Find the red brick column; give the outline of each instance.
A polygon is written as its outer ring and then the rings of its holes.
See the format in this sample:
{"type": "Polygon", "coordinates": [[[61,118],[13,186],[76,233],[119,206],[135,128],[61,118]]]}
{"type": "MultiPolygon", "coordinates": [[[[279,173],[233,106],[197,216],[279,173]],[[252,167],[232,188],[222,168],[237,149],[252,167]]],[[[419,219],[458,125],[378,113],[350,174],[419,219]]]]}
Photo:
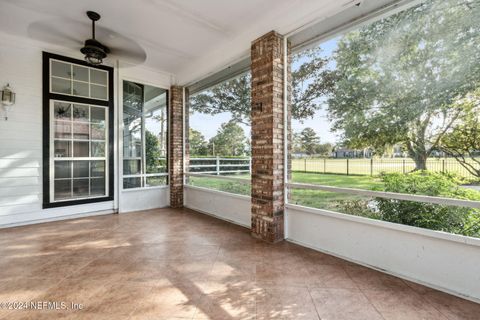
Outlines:
{"type": "Polygon", "coordinates": [[[170,90],[169,119],[169,151],[168,155],[169,159],[169,173],[170,195],[170,206],[173,208],[179,208],[183,207],[183,164],[184,160],[183,151],[183,87],[177,86],[172,86],[170,90]]]}
{"type": "Polygon", "coordinates": [[[252,189],[251,194],[252,208],[252,235],[272,243],[280,241],[284,239],[284,135],[284,37],[273,31],[252,42],[251,50],[252,94],[252,109],[251,113],[252,127],[252,177],[251,181],[252,189]]]}

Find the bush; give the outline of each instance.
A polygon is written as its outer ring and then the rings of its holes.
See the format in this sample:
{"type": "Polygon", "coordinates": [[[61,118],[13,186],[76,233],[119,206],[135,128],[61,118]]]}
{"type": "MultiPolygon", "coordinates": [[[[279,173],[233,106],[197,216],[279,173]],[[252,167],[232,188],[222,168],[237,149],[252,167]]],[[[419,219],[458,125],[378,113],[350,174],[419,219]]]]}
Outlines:
{"type": "Polygon", "coordinates": [[[376,208],[375,203],[372,203],[372,201],[364,199],[348,199],[344,200],[336,200],[333,206],[333,210],[339,211],[346,214],[365,217],[367,218],[381,220],[382,218],[381,214],[376,208]]]}
{"type": "MultiPolygon", "coordinates": [[[[376,198],[375,201],[382,220],[424,228],[471,236],[480,237],[480,211],[472,208],[442,205],[391,199],[376,198]]],[[[384,183],[383,191],[401,193],[424,195],[451,198],[471,200],[480,200],[480,192],[461,187],[462,180],[451,174],[444,174],[425,171],[417,171],[407,174],[400,174],[394,173],[388,174],[384,174],[380,177],[384,183]]]]}
{"type": "MultiPolygon", "coordinates": [[[[392,199],[375,198],[371,200],[356,199],[336,201],[335,207],[341,212],[348,214],[355,215],[418,227],[464,235],[469,236],[480,237],[480,210],[474,208],[451,206],[392,199]]],[[[480,192],[462,187],[463,180],[451,174],[445,174],[426,171],[416,171],[408,174],[390,173],[379,176],[384,185],[375,190],[399,193],[422,195],[480,201],[480,192]]]]}

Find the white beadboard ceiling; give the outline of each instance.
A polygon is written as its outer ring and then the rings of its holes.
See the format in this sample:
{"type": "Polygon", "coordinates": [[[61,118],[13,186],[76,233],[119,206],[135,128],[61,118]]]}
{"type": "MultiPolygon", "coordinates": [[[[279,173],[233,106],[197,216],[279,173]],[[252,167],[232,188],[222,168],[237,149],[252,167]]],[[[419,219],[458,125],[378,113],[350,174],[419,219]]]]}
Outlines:
{"type": "Polygon", "coordinates": [[[120,59],[175,74],[179,84],[185,84],[199,79],[232,63],[248,54],[251,41],[271,30],[275,30],[283,34],[290,33],[313,21],[331,16],[353,5],[359,1],[347,0],[134,0],[0,0],[0,31],[11,34],[80,50],[82,40],[90,38],[90,24],[85,14],[88,9],[101,13],[102,18],[97,25],[97,39],[108,46],[125,49],[136,54],[120,59]]]}

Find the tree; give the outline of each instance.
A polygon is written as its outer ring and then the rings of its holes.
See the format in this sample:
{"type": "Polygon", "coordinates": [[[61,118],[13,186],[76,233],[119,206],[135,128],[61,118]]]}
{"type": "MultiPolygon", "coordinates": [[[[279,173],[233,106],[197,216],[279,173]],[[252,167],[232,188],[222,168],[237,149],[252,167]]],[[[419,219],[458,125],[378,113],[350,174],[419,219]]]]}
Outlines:
{"type": "MultiPolygon", "coordinates": [[[[329,60],[323,57],[321,48],[317,47],[292,56],[292,62],[295,67],[292,73],[292,118],[300,120],[305,119],[313,116],[315,112],[321,107],[321,103],[320,98],[329,93],[334,85],[335,73],[327,67],[329,60]]],[[[215,115],[221,113],[228,112],[232,114],[232,119],[239,123],[250,125],[251,102],[251,74],[248,73],[231,80],[221,83],[210,89],[190,97],[190,111],[215,115]]]]}
{"type": "Polygon", "coordinates": [[[302,145],[301,137],[301,133],[299,132],[294,132],[292,136],[292,152],[295,153],[303,153],[305,152],[302,145]]]}
{"type": "Polygon", "coordinates": [[[480,150],[480,87],[472,94],[467,95],[464,99],[459,100],[456,106],[463,111],[459,119],[458,124],[453,129],[443,136],[440,143],[440,150],[453,157],[470,173],[480,179],[480,162],[479,158],[480,150]]]}
{"type": "Polygon", "coordinates": [[[210,139],[209,144],[209,149],[212,150],[214,149],[214,155],[227,156],[240,156],[245,155],[246,151],[248,147],[248,142],[244,132],[243,128],[239,125],[233,120],[228,121],[230,122],[223,123],[215,136],[210,139]]]}
{"type": "Polygon", "coordinates": [[[166,154],[166,145],[163,144],[167,141],[167,136],[166,123],[167,121],[166,108],[162,107],[157,110],[157,114],[158,112],[159,114],[153,116],[152,119],[157,121],[160,127],[159,137],[158,142],[159,140],[159,147],[163,154],[166,154]]]}
{"type": "Polygon", "coordinates": [[[451,108],[453,102],[479,86],[480,78],[480,23],[480,6],[478,2],[462,0],[428,0],[416,6],[346,34],[340,39],[335,55],[337,75],[338,79],[328,103],[328,114],[333,123],[333,129],[342,133],[345,142],[349,147],[358,148],[370,147],[380,149],[389,144],[394,145],[399,143],[404,145],[410,157],[415,161],[416,169],[426,169],[426,160],[438,146],[441,139],[454,125],[461,112],[458,108],[451,108]]]}
{"type": "Polygon", "coordinates": [[[159,172],[158,169],[161,164],[161,150],[159,144],[159,139],[153,133],[148,130],[145,130],[145,154],[147,173],[159,172]]]}
{"type": "Polygon", "coordinates": [[[315,154],[317,149],[320,142],[320,139],[312,128],[308,127],[304,129],[303,129],[300,134],[300,138],[302,149],[307,155],[311,155],[315,154]]]}
{"type": "Polygon", "coordinates": [[[331,143],[325,143],[323,144],[318,144],[315,148],[315,154],[317,154],[324,157],[329,157],[333,150],[333,146],[334,147],[331,143]]]}
{"type": "Polygon", "coordinates": [[[208,144],[203,135],[198,131],[194,129],[190,128],[189,131],[189,140],[190,154],[193,156],[204,156],[208,155],[208,144]]]}
{"type": "Polygon", "coordinates": [[[307,155],[311,155],[315,154],[323,156],[329,156],[333,149],[333,145],[331,143],[327,143],[321,144],[319,137],[313,129],[308,127],[299,132],[294,132],[292,142],[292,151],[295,153],[306,153],[307,155]]]}

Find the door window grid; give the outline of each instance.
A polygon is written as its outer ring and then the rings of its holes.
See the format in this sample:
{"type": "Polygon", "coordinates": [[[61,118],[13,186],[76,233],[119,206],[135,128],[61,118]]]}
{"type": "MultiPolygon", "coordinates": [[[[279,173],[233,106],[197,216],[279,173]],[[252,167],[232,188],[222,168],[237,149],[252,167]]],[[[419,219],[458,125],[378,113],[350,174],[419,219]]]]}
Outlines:
{"type": "Polygon", "coordinates": [[[90,198],[103,197],[108,194],[108,177],[106,168],[108,144],[107,139],[108,135],[107,108],[101,106],[55,101],[51,101],[51,121],[55,125],[51,125],[51,164],[50,197],[52,202],[90,198]],[[82,134],[87,138],[76,138],[75,133],[82,134]],[[58,130],[60,124],[64,124],[65,130],[58,130]],[[81,151],[75,151],[76,143],[81,143],[77,148],[81,151]],[[104,139],[91,139],[95,135],[104,139]],[[79,126],[84,130],[74,131],[79,126]],[[93,126],[96,131],[91,131],[93,126]],[[99,153],[96,148],[100,149],[99,153]]]}

